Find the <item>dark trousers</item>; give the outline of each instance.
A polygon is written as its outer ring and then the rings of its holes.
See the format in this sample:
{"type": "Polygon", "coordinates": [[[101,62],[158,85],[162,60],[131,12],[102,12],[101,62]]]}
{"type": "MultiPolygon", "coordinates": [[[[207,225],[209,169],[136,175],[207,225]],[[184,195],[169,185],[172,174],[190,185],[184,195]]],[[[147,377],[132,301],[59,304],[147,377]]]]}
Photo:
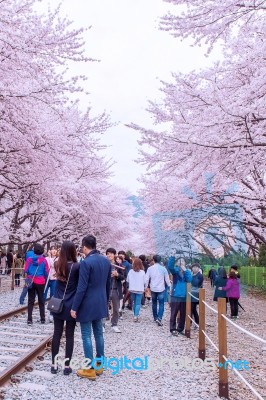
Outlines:
{"type": "Polygon", "coordinates": [[[118,291],[117,289],[113,289],[110,294],[110,300],[112,305],[112,309],[113,313],[111,319],[111,325],[113,326],[117,326],[119,317],[120,301],[118,291]]]}
{"type": "Polygon", "coordinates": [[[29,289],[28,290],[28,321],[32,321],[32,315],[35,298],[36,293],[38,297],[40,316],[41,321],[45,321],[45,307],[44,303],[43,296],[45,285],[46,284],[39,284],[33,283],[31,288],[29,289]]]}
{"type": "Polygon", "coordinates": [[[7,263],[7,274],[9,275],[11,272],[12,267],[12,263],[10,264],[11,263],[7,263]]]}
{"type": "Polygon", "coordinates": [[[15,274],[15,286],[20,286],[20,274],[15,274]]]}
{"type": "MultiPolygon", "coordinates": [[[[68,320],[70,321],[66,321],[66,327],[65,334],[66,338],[65,357],[66,358],[70,359],[65,362],[65,366],[69,366],[70,361],[72,357],[74,345],[74,333],[76,324],[76,320],[68,320]]],[[[54,332],[52,342],[52,364],[54,364],[54,360],[56,355],[59,353],[60,343],[60,342],[62,335],[65,321],[58,318],[57,319],[54,315],[54,332]]]]}
{"type": "Polygon", "coordinates": [[[196,324],[199,324],[199,315],[197,310],[197,306],[199,303],[195,301],[196,302],[191,302],[191,316],[194,316],[194,321],[195,319],[196,324]]]}
{"type": "Polygon", "coordinates": [[[132,303],[131,294],[127,288],[126,291],[124,295],[123,302],[123,307],[125,307],[125,304],[128,300],[128,308],[131,309],[132,309],[132,303]]]}
{"type": "Polygon", "coordinates": [[[182,332],[183,331],[185,326],[186,310],[186,302],[184,301],[175,301],[174,298],[171,298],[170,309],[171,307],[170,324],[170,331],[177,330],[178,332],[182,332]],[[179,323],[178,321],[178,325],[176,328],[176,321],[178,312],[180,312],[179,323]]]}
{"type": "Polygon", "coordinates": [[[229,297],[229,301],[231,309],[231,317],[235,317],[238,316],[238,299],[232,298],[229,297]]]}

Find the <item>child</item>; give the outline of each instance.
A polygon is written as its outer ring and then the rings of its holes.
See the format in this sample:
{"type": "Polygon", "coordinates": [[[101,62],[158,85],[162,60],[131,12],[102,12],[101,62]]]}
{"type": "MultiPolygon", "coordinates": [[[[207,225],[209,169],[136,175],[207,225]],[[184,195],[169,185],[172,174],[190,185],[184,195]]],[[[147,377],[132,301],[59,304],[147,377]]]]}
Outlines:
{"type": "Polygon", "coordinates": [[[229,274],[229,279],[228,279],[225,287],[219,288],[219,290],[225,290],[226,292],[227,297],[228,297],[231,309],[231,319],[236,319],[238,316],[238,300],[240,297],[240,281],[237,276],[236,272],[231,270],[229,274]]]}

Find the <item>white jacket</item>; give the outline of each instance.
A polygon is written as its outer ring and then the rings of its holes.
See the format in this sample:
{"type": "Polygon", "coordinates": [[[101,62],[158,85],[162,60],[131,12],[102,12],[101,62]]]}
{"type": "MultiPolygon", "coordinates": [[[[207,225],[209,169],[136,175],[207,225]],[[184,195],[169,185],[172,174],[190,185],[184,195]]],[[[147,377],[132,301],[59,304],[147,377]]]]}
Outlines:
{"type": "Polygon", "coordinates": [[[131,269],[128,274],[127,277],[127,281],[129,284],[129,291],[140,292],[144,292],[145,282],[145,273],[142,269],[138,272],[137,272],[132,269],[131,269]]]}

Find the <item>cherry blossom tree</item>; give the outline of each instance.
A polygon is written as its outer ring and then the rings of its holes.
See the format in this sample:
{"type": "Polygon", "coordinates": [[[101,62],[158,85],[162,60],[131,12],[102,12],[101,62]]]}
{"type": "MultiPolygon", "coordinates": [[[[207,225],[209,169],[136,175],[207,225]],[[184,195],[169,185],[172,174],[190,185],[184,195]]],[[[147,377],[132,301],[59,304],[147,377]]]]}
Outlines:
{"type": "Polygon", "coordinates": [[[172,83],[162,82],[162,99],[156,102],[150,102],[148,110],[153,115],[154,125],[160,125],[160,130],[145,129],[132,123],[131,127],[142,132],[142,137],[140,141],[142,160],[148,167],[149,173],[144,179],[150,215],[157,211],[175,210],[190,207],[200,207],[230,203],[240,204],[244,211],[243,221],[249,248],[255,251],[260,243],[265,243],[265,121],[265,45],[266,1],[240,1],[227,0],[220,4],[216,2],[195,0],[190,2],[175,0],[166,0],[177,6],[177,15],[168,14],[162,18],[161,29],[169,31],[173,36],[183,39],[192,38],[195,45],[207,44],[208,53],[218,44],[222,50],[223,60],[206,70],[193,71],[185,75],[178,73],[174,74],[172,83]],[[213,177],[211,194],[206,185],[204,176],[209,172],[213,177]],[[189,199],[184,193],[186,186],[195,193],[189,199]],[[233,192],[226,189],[233,186],[238,187],[233,192]]]}
{"type": "Polygon", "coordinates": [[[122,195],[118,200],[115,189],[108,183],[111,163],[105,160],[101,154],[103,147],[100,142],[100,137],[111,125],[109,116],[104,113],[95,116],[90,108],[85,112],[80,110],[78,95],[82,90],[79,83],[84,77],[71,77],[66,68],[67,62],[88,62],[93,60],[85,56],[82,35],[83,30],[73,30],[68,20],[60,17],[60,8],[40,16],[35,9],[36,0],[2,0],[0,11],[1,24],[0,29],[0,178],[0,244],[5,245],[19,244],[24,245],[38,241],[60,241],[66,238],[78,240],[82,236],[90,232],[96,234],[102,246],[112,243],[119,244],[128,231],[130,212],[122,195]]]}

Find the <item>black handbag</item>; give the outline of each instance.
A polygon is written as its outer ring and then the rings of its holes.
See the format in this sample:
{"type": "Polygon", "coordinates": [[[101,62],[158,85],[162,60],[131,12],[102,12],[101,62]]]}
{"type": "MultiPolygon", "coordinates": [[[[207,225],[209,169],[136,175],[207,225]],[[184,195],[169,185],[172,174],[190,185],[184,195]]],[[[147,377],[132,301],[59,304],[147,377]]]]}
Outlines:
{"type": "Polygon", "coordinates": [[[52,296],[48,303],[47,308],[49,311],[54,313],[57,314],[61,313],[63,309],[64,301],[65,296],[69,281],[73,265],[73,263],[72,263],[66,286],[64,292],[63,297],[62,299],[52,296]]]}

